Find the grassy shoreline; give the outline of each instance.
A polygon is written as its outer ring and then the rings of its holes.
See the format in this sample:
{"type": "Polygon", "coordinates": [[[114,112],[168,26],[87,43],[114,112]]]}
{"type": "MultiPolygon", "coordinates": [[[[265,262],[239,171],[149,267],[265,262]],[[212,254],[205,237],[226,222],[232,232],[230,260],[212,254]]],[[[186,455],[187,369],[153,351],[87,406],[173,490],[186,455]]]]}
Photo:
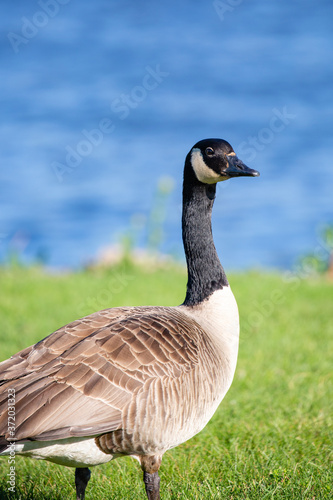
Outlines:
{"type": "MultiPolygon", "coordinates": [[[[282,276],[272,273],[247,272],[231,275],[229,279],[239,306],[241,322],[241,337],[238,364],[233,385],[213,418],[204,431],[188,442],[165,454],[161,468],[161,495],[164,500],[181,499],[327,499],[332,497],[333,392],[332,371],[333,331],[332,313],[333,285],[323,278],[300,280],[296,275],[282,276]]],[[[108,270],[90,270],[52,276],[39,268],[0,268],[1,297],[0,304],[0,360],[39,340],[64,324],[100,309],[122,305],[175,305],[181,303],[185,295],[186,273],[180,268],[169,266],[149,270],[122,263],[108,270]]],[[[53,499],[74,498],[74,470],[47,463],[16,458],[16,494],[9,494],[6,475],[9,471],[8,458],[0,458],[0,499],[53,499]]],[[[123,458],[92,469],[92,477],[87,490],[87,499],[144,499],[145,493],[138,465],[131,458],[123,458]]]]}

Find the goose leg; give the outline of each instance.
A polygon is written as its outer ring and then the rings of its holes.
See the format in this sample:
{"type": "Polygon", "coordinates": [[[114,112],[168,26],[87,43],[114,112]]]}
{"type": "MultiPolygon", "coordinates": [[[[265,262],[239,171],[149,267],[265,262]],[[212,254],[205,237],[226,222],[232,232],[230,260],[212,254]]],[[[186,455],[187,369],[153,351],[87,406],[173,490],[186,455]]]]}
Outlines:
{"type": "Polygon", "coordinates": [[[159,491],[160,483],[160,478],[157,472],[151,474],[146,472],[144,472],[143,479],[144,479],[145,487],[148,499],[149,500],[160,500],[160,495],[159,491]]]}
{"type": "Polygon", "coordinates": [[[89,468],[76,468],[75,473],[76,498],[76,500],[84,500],[85,498],[85,490],[86,488],[91,475],[89,468]]]}
{"type": "Polygon", "coordinates": [[[160,479],[158,473],[159,468],[161,464],[162,456],[158,455],[153,456],[141,456],[141,466],[144,473],[143,478],[147,495],[148,500],[160,500],[160,479]]]}

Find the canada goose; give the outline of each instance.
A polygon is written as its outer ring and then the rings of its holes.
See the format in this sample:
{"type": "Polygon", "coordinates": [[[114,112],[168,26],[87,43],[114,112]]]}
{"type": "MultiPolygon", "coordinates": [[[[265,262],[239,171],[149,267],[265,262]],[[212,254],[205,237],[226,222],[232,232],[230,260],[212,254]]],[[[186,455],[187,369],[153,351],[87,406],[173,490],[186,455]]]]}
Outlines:
{"type": "Polygon", "coordinates": [[[195,144],[186,157],[184,172],[182,231],[188,271],[187,291],[184,304],[173,307],[121,307],[102,310],[66,325],[33,346],[27,348],[0,364],[0,453],[9,455],[10,444],[18,454],[76,468],[75,477],[77,500],[85,499],[85,490],[90,477],[88,466],[100,464],[123,455],[132,455],[140,461],[148,500],[160,500],[158,472],[164,452],[189,439],[203,429],[214,413],[230,386],[235,371],[238,348],[239,322],[237,305],[217,255],[212,236],[211,217],[217,182],[240,176],[259,176],[258,172],[249,168],[238,159],[229,143],[220,139],[206,139],[195,144]],[[15,430],[8,427],[8,404],[15,407],[15,430]]]}

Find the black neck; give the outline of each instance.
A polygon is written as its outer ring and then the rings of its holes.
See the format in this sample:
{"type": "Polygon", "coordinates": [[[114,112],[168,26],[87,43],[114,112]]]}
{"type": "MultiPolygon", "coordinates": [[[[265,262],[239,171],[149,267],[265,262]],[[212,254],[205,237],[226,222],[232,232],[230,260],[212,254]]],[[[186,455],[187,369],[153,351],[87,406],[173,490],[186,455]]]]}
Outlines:
{"type": "Polygon", "coordinates": [[[211,295],[214,291],[221,289],[228,284],[227,278],[218,257],[213,240],[211,224],[211,217],[216,189],[216,184],[204,184],[197,180],[190,162],[189,155],[186,159],[184,173],[183,198],[182,235],[187,264],[188,274],[187,292],[185,298],[184,305],[192,306],[201,302],[211,295]]]}

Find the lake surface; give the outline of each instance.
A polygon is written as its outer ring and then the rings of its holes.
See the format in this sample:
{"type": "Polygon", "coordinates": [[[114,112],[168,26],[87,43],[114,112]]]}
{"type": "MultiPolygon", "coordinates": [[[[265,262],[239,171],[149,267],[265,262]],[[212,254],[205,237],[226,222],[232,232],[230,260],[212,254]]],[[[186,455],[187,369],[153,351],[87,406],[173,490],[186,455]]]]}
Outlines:
{"type": "MultiPolygon", "coordinates": [[[[21,1],[1,5],[1,76],[0,229],[0,261],[15,250],[26,263],[40,257],[53,267],[77,267],[94,258],[103,247],[115,243],[138,220],[144,225],[156,203],[156,188],[161,178],[173,178],[174,188],[167,200],[161,251],[183,257],[180,222],[182,169],[186,153],[199,139],[219,136],[229,141],[240,158],[251,167],[260,171],[262,177],[237,179],[220,184],[214,209],[213,228],[217,250],[226,269],[261,268],[291,268],[299,255],[316,250],[320,244],[320,227],[332,222],[333,148],[332,140],[333,4],[328,0],[317,2],[262,1],[178,2],[134,2],[59,0],[21,1]]],[[[144,226],[137,238],[137,245],[146,245],[147,230],[144,226]]]]}

